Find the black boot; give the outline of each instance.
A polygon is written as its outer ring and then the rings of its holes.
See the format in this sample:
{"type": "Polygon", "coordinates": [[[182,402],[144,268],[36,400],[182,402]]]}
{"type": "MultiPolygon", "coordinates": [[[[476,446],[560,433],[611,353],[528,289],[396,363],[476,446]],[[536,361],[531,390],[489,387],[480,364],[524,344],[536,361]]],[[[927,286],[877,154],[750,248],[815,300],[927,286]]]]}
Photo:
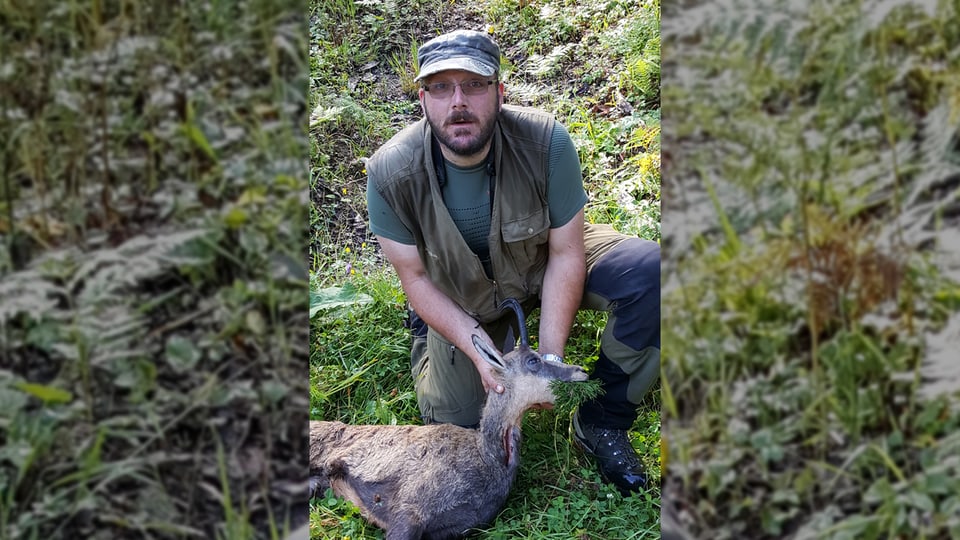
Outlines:
{"type": "Polygon", "coordinates": [[[626,430],[610,429],[580,422],[579,410],[573,415],[572,428],[574,439],[584,451],[596,460],[600,472],[605,481],[613,483],[624,496],[641,491],[646,484],[646,478],[639,457],[629,441],[626,430]]]}

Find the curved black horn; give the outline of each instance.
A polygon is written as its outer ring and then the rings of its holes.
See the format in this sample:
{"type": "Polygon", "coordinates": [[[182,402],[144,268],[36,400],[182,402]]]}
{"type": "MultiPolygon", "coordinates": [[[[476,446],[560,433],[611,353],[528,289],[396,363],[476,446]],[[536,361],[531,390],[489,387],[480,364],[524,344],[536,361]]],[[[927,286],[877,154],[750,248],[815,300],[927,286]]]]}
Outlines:
{"type": "Polygon", "coordinates": [[[498,308],[501,312],[509,308],[513,310],[517,317],[519,325],[519,329],[521,342],[521,346],[525,347],[529,347],[528,333],[525,322],[525,316],[522,308],[519,302],[514,298],[508,298],[502,302],[498,308]]]}

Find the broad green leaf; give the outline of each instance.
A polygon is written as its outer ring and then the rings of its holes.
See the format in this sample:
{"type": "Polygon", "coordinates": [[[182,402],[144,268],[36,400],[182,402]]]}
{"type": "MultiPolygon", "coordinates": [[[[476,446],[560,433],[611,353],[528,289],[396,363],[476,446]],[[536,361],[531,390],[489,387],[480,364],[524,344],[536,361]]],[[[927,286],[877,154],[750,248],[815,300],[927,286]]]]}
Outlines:
{"type": "Polygon", "coordinates": [[[73,399],[72,393],[63,389],[51,386],[33,383],[21,382],[14,383],[14,386],[20,390],[40,399],[46,403],[67,403],[73,399]]]}
{"type": "Polygon", "coordinates": [[[190,341],[179,336],[173,336],[167,342],[165,351],[168,363],[175,369],[179,371],[185,371],[193,368],[201,358],[202,354],[195,344],[190,341]]]}
{"type": "Polygon", "coordinates": [[[278,403],[282,399],[289,394],[289,387],[285,384],[279,381],[273,380],[266,380],[261,384],[260,391],[262,396],[269,404],[274,405],[278,403]]]}
{"type": "Polygon", "coordinates": [[[33,448],[29,442],[22,440],[17,440],[13,441],[7,441],[0,449],[0,462],[9,462],[19,469],[23,469],[30,459],[33,452],[33,448]]]}
{"type": "Polygon", "coordinates": [[[935,509],[935,504],[931,498],[927,494],[916,491],[910,491],[904,494],[904,498],[908,504],[924,512],[933,512],[935,509]]]}
{"type": "Polygon", "coordinates": [[[266,190],[264,186],[255,186],[245,190],[237,200],[237,204],[243,206],[253,204],[265,204],[269,202],[266,196],[266,190]]]}
{"type": "Polygon", "coordinates": [[[347,284],[341,287],[333,287],[311,290],[310,295],[310,318],[312,318],[320,311],[335,308],[349,306],[361,306],[372,302],[374,300],[368,295],[357,291],[355,287],[350,284],[347,284]]]}
{"type": "Polygon", "coordinates": [[[234,229],[238,228],[246,223],[248,219],[248,212],[241,207],[235,206],[228,211],[223,217],[224,224],[228,226],[229,228],[234,229]]]}
{"type": "Polygon", "coordinates": [[[0,386],[0,417],[12,418],[27,404],[28,398],[23,392],[19,392],[6,387],[0,386]]]}

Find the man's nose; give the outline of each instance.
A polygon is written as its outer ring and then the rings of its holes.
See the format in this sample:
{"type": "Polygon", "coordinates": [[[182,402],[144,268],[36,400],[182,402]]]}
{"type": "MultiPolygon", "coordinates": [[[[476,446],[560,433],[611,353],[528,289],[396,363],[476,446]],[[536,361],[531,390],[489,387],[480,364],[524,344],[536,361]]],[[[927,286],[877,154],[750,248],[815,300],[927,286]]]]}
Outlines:
{"type": "Polygon", "coordinates": [[[466,102],[466,97],[463,93],[462,86],[458,84],[454,86],[454,92],[450,99],[452,105],[456,106],[460,106],[466,102]]]}

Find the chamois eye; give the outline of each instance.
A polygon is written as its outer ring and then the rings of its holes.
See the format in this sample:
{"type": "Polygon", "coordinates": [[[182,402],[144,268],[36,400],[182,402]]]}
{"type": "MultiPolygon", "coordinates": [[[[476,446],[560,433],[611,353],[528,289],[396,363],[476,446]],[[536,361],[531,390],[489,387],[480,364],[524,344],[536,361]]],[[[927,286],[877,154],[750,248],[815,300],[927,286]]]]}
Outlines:
{"type": "Polygon", "coordinates": [[[526,361],[527,367],[532,370],[538,369],[541,363],[541,359],[535,356],[529,356],[526,361]]]}

